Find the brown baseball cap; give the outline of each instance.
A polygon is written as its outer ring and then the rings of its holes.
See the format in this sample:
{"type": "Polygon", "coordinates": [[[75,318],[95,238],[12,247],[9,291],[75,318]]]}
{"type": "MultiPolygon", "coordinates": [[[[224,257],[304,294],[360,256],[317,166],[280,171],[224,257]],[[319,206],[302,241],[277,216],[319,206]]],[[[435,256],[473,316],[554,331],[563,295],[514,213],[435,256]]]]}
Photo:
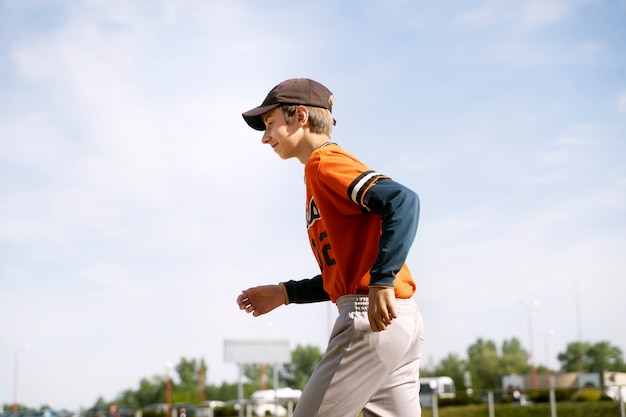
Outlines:
{"type": "Polygon", "coordinates": [[[242,114],[243,117],[247,124],[255,130],[264,131],[266,128],[262,118],[263,114],[282,105],[300,105],[324,108],[332,112],[331,91],[321,84],[313,80],[305,78],[294,78],[282,82],[273,88],[264,100],[261,105],[242,114]]]}

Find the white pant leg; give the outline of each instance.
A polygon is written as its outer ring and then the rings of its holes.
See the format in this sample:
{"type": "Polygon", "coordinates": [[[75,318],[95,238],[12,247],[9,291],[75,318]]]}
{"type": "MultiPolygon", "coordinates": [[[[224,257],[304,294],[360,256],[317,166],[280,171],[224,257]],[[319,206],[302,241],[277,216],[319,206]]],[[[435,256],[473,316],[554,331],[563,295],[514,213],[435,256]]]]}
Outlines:
{"type": "Polygon", "coordinates": [[[392,369],[387,379],[364,408],[363,417],[421,417],[421,408],[419,398],[419,371],[423,341],[423,321],[418,311],[415,315],[402,315],[392,323],[392,327],[399,323],[405,331],[414,331],[413,344],[399,362],[392,369]],[[401,323],[405,318],[408,323],[401,323]]]}
{"type": "Polygon", "coordinates": [[[371,332],[367,316],[368,298],[363,296],[344,296],[337,301],[339,313],[327,350],[310,378],[296,407],[294,417],[355,417],[363,410],[365,415],[373,416],[414,417],[419,416],[418,376],[422,342],[422,324],[421,317],[413,300],[398,300],[396,305],[399,317],[384,332],[371,332]]]}

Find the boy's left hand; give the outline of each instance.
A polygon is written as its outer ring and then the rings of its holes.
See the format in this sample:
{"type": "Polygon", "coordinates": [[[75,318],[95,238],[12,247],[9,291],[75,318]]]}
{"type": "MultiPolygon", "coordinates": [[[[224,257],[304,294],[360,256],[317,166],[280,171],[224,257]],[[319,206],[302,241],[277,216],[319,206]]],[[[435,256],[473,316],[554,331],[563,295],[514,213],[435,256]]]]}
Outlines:
{"type": "Polygon", "coordinates": [[[392,323],[393,319],[397,318],[397,314],[395,304],[395,295],[394,288],[386,287],[370,287],[368,296],[369,300],[368,317],[371,329],[374,332],[379,332],[387,329],[392,323]]]}
{"type": "Polygon", "coordinates": [[[276,284],[277,285],[266,285],[254,287],[243,291],[237,298],[237,303],[240,309],[244,310],[248,313],[252,313],[256,317],[265,314],[286,303],[284,292],[280,285],[276,284]]]}

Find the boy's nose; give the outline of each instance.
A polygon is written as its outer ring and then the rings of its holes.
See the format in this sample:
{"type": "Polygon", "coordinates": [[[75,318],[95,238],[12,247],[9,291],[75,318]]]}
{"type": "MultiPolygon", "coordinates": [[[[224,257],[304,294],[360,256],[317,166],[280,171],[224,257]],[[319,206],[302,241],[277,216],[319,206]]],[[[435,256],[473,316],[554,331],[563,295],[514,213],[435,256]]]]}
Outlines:
{"type": "Polygon", "coordinates": [[[263,133],[262,138],[262,143],[264,144],[268,142],[270,138],[270,136],[267,130],[266,129],[263,133]]]}

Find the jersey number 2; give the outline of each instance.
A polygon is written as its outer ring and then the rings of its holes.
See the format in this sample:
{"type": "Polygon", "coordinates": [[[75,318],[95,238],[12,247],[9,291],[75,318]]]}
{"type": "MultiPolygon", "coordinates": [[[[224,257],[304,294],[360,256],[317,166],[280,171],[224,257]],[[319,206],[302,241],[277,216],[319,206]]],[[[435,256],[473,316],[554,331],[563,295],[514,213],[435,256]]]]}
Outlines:
{"type": "Polygon", "coordinates": [[[330,255],[331,250],[331,246],[329,242],[324,243],[324,241],[327,237],[327,232],[322,232],[319,237],[319,244],[313,239],[311,240],[311,244],[315,251],[321,271],[323,271],[325,266],[331,266],[336,264],[336,260],[330,255]]]}

